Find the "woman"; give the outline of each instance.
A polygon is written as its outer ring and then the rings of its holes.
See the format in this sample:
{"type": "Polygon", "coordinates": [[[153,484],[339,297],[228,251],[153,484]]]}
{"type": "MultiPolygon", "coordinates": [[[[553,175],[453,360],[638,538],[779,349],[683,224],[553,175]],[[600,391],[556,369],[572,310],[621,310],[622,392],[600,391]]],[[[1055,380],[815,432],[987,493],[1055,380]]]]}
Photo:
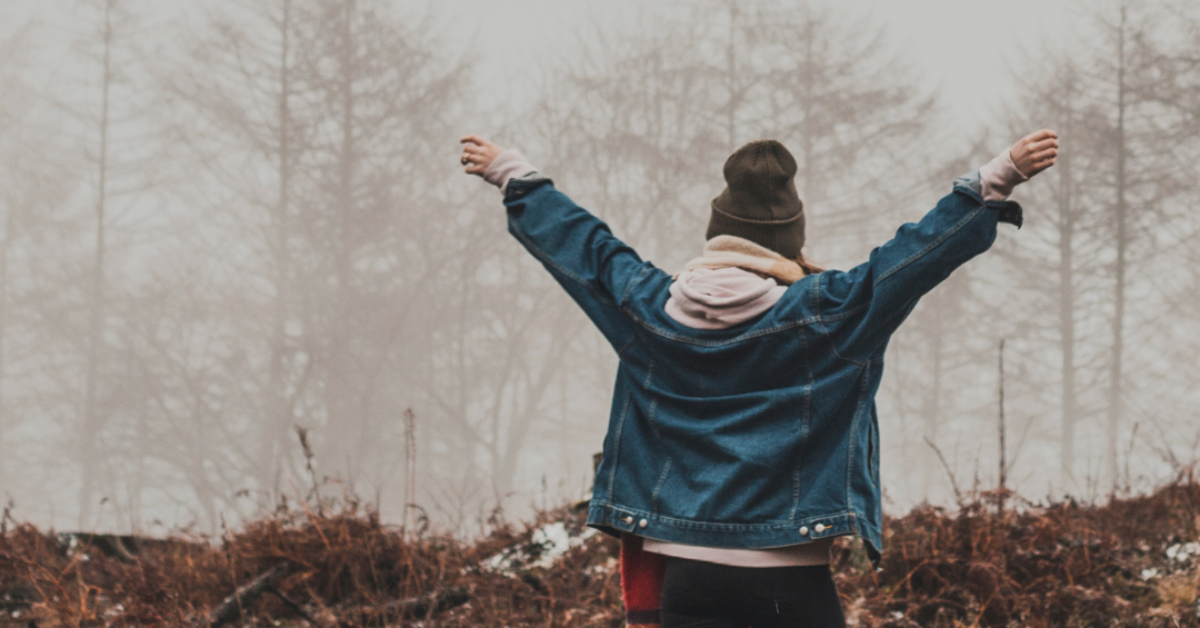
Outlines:
{"type": "Polygon", "coordinates": [[[625,538],[622,570],[628,610],[630,623],[658,623],[657,608],[634,608],[630,598],[652,604],[658,596],[657,566],[665,562],[661,583],[661,620],[663,627],[845,626],[828,565],[831,539],[852,533],[862,537],[872,562],[880,560],[881,521],[878,429],[874,403],[888,339],[921,298],[960,265],[990,247],[1001,221],[1021,226],[1022,209],[1007,199],[1014,186],[1054,164],[1058,146],[1056,133],[1044,129],[1023,139],[980,170],[954,181],[953,190],[917,224],[903,225],[893,239],[872,252],[868,261],[848,271],[823,271],[804,260],[805,219],[795,185],[796,161],[780,143],[766,139],[739,148],[724,165],[726,189],[714,199],[703,252],[675,276],[662,272],[610,233],[609,227],[559,192],[519,154],[472,135],[463,139],[462,165],[502,189],[510,232],[547,268],[603,333],[620,357],[607,435],[589,509],[588,525],[625,538]]]}

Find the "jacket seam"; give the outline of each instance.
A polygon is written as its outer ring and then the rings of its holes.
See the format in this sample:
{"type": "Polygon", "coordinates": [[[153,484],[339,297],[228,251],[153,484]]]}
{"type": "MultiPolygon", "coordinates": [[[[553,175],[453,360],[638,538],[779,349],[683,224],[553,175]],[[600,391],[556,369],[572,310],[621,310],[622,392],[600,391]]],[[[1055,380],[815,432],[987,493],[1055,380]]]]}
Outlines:
{"type": "MultiPolygon", "coordinates": [[[[642,269],[635,278],[627,283],[625,290],[621,298],[621,303],[628,303],[630,295],[633,289],[634,285],[641,282],[650,268],[647,266],[642,269]]],[[[634,330],[628,339],[617,352],[618,359],[623,358],[625,351],[638,339],[638,335],[634,330]]],[[[629,311],[622,307],[621,310],[628,315],[629,311]]]]}
{"type": "Polygon", "coordinates": [[[879,276],[872,286],[877,287],[889,278],[938,247],[955,234],[977,218],[982,212],[986,211],[987,207],[977,207],[961,220],[935,240],[923,248],[897,264],[879,276]]]}
{"type": "Polygon", "coordinates": [[[633,396],[633,391],[629,391],[626,395],[626,398],[622,408],[621,416],[615,428],[612,447],[613,451],[613,456],[610,470],[608,488],[608,500],[611,504],[615,491],[615,479],[619,463],[619,459],[623,427],[628,415],[633,396]]]}
{"type": "Polygon", "coordinates": [[[620,303],[628,303],[630,294],[635,284],[641,282],[650,268],[650,267],[644,264],[642,269],[638,271],[637,276],[628,282],[627,283],[622,295],[620,303]]]}
{"type": "Polygon", "coordinates": [[[835,357],[849,364],[862,368],[867,366],[868,362],[853,359],[842,355],[838,350],[837,345],[828,329],[822,322],[820,325],[820,330],[824,338],[827,339],[831,351],[835,357]]]}
{"type": "Polygon", "coordinates": [[[667,478],[672,465],[670,458],[667,458],[662,471],[653,491],[651,498],[651,512],[657,516],[659,504],[659,496],[662,488],[667,478]]]}
{"type": "MultiPolygon", "coordinates": [[[[805,359],[805,371],[807,379],[804,394],[804,408],[801,420],[801,427],[800,454],[793,471],[793,505],[790,515],[789,520],[794,522],[796,513],[799,508],[801,494],[800,487],[800,477],[808,441],[810,435],[812,387],[814,380],[811,359],[805,359]]],[[[807,358],[809,351],[808,339],[802,328],[798,332],[803,351],[807,358]]]]}
{"type": "Polygon", "coordinates": [[[817,317],[822,324],[830,321],[834,322],[846,319],[858,314],[870,308],[870,303],[867,304],[863,304],[831,316],[826,316],[822,314],[818,314],[817,317]]]}
{"type": "Polygon", "coordinates": [[[817,327],[819,332],[828,343],[834,356],[847,363],[862,367],[862,363],[844,356],[838,351],[836,343],[825,324],[828,321],[835,322],[847,319],[869,309],[870,302],[862,304],[850,309],[832,316],[825,316],[822,311],[820,286],[824,278],[821,273],[813,283],[813,308],[817,313],[817,327]]]}
{"type": "MultiPolygon", "coordinates": [[[[616,428],[613,445],[614,455],[612,467],[610,471],[608,500],[611,504],[615,489],[615,479],[619,463],[619,454],[624,425],[627,420],[634,392],[630,391],[627,395],[620,420],[616,428]]],[[[643,383],[643,388],[648,388],[650,382],[652,377],[654,366],[652,361],[647,368],[647,374],[643,383]]]]}
{"type": "Polygon", "coordinates": [[[694,345],[715,348],[729,345],[813,324],[818,322],[819,316],[812,316],[802,320],[742,334],[726,340],[713,341],[694,338],[674,333],[661,328],[643,319],[627,307],[622,307],[623,311],[633,320],[652,333],[664,338],[694,345]]]}
{"type": "Polygon", "coordinates": [[[625,351],[633,344],[637,337],[637,334],[630,334],[630,338],[617,350],[617,356],[620,360],[623,356],[625,351]]]}
{"type": "Polygon", "coordinates": [[[868,458],[868,478],[874,491],[881,491],[881,482],[878,476],[878,461],[881,446],[876,411],[871,411],[868,417],[868,443],[870,448],[868,458]]]}
{"type": "Polygon", "coordinates": [[[860,375],[858,402],[849,430],[845,484],[846,492],[845,497],[847,505],[852,503],[852,489],[853,465],[855,458],[855,450],[857,430],[863,411],[866,398],[866,387],[869,380],[869,366],[860,375]]]}
{"type": "Polygon", "coordinates": [[[603,304],[612,307],[619,307],[611,296],[596,288],[592,283],[585,280],[560,264],[541,250],[533,242],[515,221],[510,221],[514,236],[523,243],[532,254],[540,261],[581,286],[603,304]]]}

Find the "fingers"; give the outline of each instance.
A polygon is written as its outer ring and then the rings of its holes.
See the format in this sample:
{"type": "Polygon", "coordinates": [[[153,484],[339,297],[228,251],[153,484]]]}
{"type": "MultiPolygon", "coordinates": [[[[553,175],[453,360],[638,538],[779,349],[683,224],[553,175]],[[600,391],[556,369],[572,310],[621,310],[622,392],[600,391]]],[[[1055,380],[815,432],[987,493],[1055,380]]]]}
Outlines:
{"type": "Polygon", "coordinates": [[[1058,134],[1051,130],[1046,129],[1031,134],[1020,140],[1013,146],[1012,156],[1015,161],[1019,161],[1028,165],[1035,161],[1041,160],[1055,156],[1059,147],[1058,134]]]}
{"type": "Polygon", "coordinates": [[[495,144],[477,135],[472,134],[461,137],[462,151],[460,162],[464,167],[467,174],[483,175],[491,164],[505,150],[495,144]]]}
{"type": "Polygon", "coordinates": [[[1024,160],[1030,158],[1030,156],[1057,150],[1059,146],[1058,140],[1053,138],[1030,143],[1026,140],[1022,140],[1015,145],[1013,152],[1015,158],[1024,160]]]}
{"type": "Polygon", "coordinates": [[[472,134],[463,137],[459,142],[471,147],[483,147],[494,146],[491,142],[477,135],[472,134]]]}
{"type": "Polygon", "coordinates": [[[464,164],[464,173],[483,176],[487,169],[485,165],[471,162],[471,163],[464,164]]]}
{"type": "Polygon", "coordinates": [[[481,151],[468,152],[464,147],[464,151],[460,158],[460,162],[464,167],[465,173],[483,176],[491,162],[481,151]]]}
{"type": "Polygon", "coordinates": [[[1042,129],[1026,136],[1015,143],[1010,150],[1010,157],[1018,170],[1027,176],[1031,177],[1054,165],[1057,157],[1059,147],[1058,134],[1050,129],[1042,129]]]}
{"type": "Polygon", "coordinates": [[[1057,133],[1051,130],[1046,129],[1031,134],[1018,141],[1016,145],[1021,147],[1025,150],[1031,152],[1037,152],[1053,146],[1058,147],[1058,137],[1057,133]]]}
{"type": "Polygon", "coordinates": [[[1026,150],[1031,153],[1037,153],[1058,148],[1059,144],[1057,139],[1047,139],[1027,146],[1026,150]]]}
{"type": "Polygon", "coordinates": [[[1056,163],[1057,157],[1057,149],[1050,149],[1030,156],[1028,162],[1029,176],[1031,177],[1044,171],[1051,167],[1056,163]]]}
{"type": "Polygon", "coordinates": [[[1042,161],[1055,159],[1057,155],[1057,147],[1053,147],[1048,149],[1031,154],[1028,159],[1035,164],[1042,161]]]}
{"type": "Polygon", "coordinates": [[[1022,139],[1023,142],[1035,143],[1050,139],[1057,139],[1058,135],[1055,131],[1048,129],[1042,129],[1031,134],[1022,139]]]}

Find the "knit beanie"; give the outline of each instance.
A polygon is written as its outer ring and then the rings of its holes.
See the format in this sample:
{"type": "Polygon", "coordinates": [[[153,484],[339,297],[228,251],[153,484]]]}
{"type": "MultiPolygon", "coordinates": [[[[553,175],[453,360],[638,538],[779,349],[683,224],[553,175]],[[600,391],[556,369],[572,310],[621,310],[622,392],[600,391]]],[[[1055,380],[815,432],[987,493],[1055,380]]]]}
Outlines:
{"type": "Polygon", "coordinates": [[[727,188],[712,201],[712,210],[706,236],[710,240],[719,235],[730,235],[744,238],[774,251],[786,258],[797,258],[805,242],[805,221],[802,204],[794,183],[797,166],[795,159],[782,144],[774,140],[759,140],[741,147],[730,156],[723,167],[727,188]]]}

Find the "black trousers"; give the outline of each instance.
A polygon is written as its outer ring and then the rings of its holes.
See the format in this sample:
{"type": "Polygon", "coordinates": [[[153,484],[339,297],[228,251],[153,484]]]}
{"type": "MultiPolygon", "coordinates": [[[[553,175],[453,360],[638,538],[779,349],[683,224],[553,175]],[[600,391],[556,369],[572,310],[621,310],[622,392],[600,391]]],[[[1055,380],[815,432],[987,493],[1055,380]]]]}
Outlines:
{"type": "Polygon", "coordinates": [[[662,628],[845,628],[846,624],[829,566],[768,567],[762,568],[737,567],[667,556],[662,598],[662,628]]]}

